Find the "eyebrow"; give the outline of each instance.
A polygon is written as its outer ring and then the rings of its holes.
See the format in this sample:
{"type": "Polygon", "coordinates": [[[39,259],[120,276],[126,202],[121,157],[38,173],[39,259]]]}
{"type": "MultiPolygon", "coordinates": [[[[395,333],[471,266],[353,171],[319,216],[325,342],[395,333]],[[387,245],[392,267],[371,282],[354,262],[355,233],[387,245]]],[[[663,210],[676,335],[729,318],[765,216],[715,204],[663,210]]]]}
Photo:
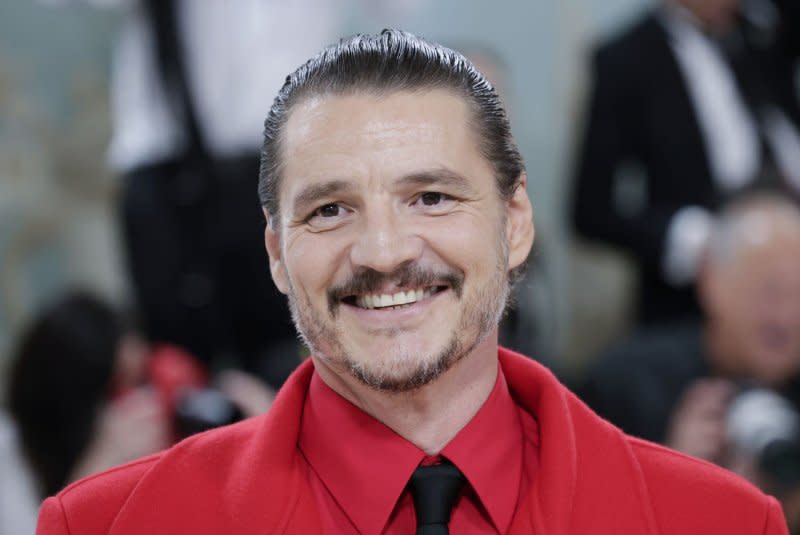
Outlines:
{"type": "Polygon", "coordinates": [[[398,185],[415,186],[432,186],[441,185],[451,187],[465,193],[475,193],[475,190],[468,179],[456,172],[445,168],[438,168],[440,169],[425,170],[414,172],[406,175],[397,181],[398,185]]]}
{"type": "Polygon", "coordinates": [[[342,193],[354,190],[354,185],[350,182],[342,180],[331,180],[324,182],[315,184],[311,184],[303,188],[294,199],[293,206],[294,213],[298,213],[306,206],[315,204],[321,199],[333,196],[342,193]]]}

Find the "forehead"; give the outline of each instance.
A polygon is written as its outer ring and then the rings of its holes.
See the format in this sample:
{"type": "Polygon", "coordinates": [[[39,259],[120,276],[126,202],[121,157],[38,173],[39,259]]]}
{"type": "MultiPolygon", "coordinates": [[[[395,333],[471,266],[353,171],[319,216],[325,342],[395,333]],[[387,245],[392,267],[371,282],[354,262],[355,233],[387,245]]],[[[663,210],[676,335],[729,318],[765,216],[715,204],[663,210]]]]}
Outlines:
{"type": "Polygon", "coordinates": [[[282,154],[283,166],[281,199],[289,196],[300,183],[325,180],[386,181],[418,171],[443,168],[476,180],[491,180],[492,168],[480,152],[469,106],[463,97],[442,89],[377,94],[365,92],[350,95],[314,97],[299,102],[290,113],[283,134],[282,154]]]}
{"type": "Polygon", "coordinates": [[[793,281],[800,282],[800,271],[797,267],[800,262],[800,236],[793,236],[782,233],[778,235],[767,236],[762,240],[744,242],[732,251],[732,257],[722,261],[717,260],[712,276],[727,276],[729,281],[740,287],[782,281],[786,282],[793,281]]]}

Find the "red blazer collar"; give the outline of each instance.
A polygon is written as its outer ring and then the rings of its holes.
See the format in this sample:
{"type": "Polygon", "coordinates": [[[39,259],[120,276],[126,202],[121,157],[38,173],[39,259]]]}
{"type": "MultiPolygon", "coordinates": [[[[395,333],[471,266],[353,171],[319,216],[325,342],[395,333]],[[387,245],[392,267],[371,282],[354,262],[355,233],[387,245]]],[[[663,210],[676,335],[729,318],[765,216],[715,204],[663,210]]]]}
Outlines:
{"type": "Polygon", "coordinates": [[[536,417],[540,430],[539,468],[532,492],[517,512],[510,533],[578,534],[595,532],[610,533],[635,533],[639,535],[656,535],[658,531],[642,473],[628,442],[621,431],[599,418],[570,392],[544,367],[532,360],[500,347],[499,358],[511,391],[518,403],[536,417]]]}
{"type": "MultiPolygon", "coordinates": [[[[268,414],[219,431],[214,431],[193,437],[166,452],[137,485],[109,531],[110,535],[177,533],[254,535],[262,533],[320,533],[313,497],[305,483],[305,467],[300,461],[296,445],[305,397],[314,368],[310,360],[301,365],[282,388],[268,414]]],[[[538,420],[540,436],[539,469],[531,494],[522,501],[509,533],[562,535],[594,532],[654,535],[658,533],[644,480],[628,442],[621,432],[595,415],[559,383],[549,371],[532,360],[501,348],[498,356],[513,397],[538,420]]]]}

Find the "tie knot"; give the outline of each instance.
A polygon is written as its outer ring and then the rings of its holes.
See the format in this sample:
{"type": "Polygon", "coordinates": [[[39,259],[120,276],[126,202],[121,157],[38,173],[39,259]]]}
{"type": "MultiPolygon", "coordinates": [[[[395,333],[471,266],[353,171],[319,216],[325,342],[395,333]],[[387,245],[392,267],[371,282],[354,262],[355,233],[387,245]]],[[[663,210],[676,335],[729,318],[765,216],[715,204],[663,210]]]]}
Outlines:
{"type": "Polygon", "coordinates": [[[464,482],[464,475],[452,464],[446,461],[440,464],[416,468],[410,479],[409,486],[413,499],[416,512],[418,528],[431,525],[440,525],[446,529],[454,505],[464,482]]]}

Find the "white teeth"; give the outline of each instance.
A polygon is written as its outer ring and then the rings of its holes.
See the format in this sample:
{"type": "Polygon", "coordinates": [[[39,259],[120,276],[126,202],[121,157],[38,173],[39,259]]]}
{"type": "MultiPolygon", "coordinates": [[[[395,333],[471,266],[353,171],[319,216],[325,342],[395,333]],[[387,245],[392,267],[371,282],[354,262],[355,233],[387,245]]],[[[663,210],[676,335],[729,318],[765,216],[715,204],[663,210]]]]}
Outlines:
{"type": "Polygon", "coordinates": [[[429,297],[433,294],[432,288],[424,289],[420,288],[406,291],[402,291],[391,294],[366,294],[358,297],[356,302],[359,307],[368,309],[379,308],[388,308],[393,309],[400,306],[413,303],[429,297]]]}

